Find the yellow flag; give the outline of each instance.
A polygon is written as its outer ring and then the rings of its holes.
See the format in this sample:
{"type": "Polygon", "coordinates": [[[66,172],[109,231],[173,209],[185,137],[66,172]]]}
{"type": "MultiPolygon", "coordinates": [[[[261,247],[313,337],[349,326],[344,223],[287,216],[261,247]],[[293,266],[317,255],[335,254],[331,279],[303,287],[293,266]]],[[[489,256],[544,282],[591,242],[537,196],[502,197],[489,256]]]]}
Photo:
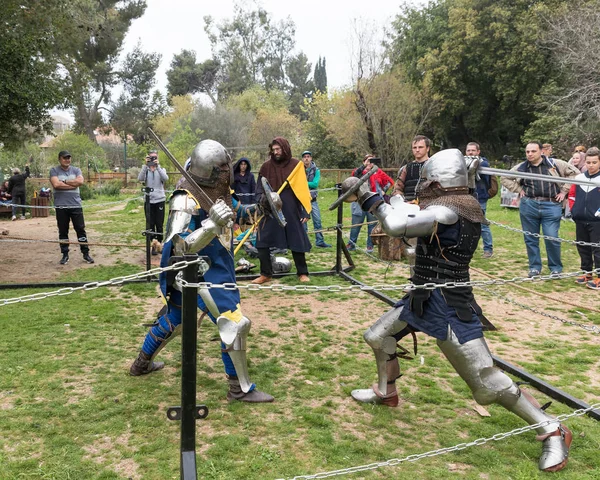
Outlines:
{"type": "Polygon", "coordinates": [[[295,195],[302,204],[309,215],[312,209],[311,204],[311,197],[306,176],[306,171],[303,162],[300,160],[286,180],[292,189],[295,195]]]}

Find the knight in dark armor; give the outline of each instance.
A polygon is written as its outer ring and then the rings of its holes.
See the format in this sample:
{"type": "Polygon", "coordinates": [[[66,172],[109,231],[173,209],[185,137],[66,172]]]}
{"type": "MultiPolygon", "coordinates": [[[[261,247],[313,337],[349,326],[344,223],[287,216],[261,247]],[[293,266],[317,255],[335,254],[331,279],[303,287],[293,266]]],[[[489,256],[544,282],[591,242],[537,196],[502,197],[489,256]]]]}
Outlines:
{"type": "MultiPolygon", "coordinates": [[[[232,251],[232,225],[234,216],[230,187],[232,175],[231,158],[221,144],[212,140],[204,140],[197,145],[186,165],[186,170],[214,203],[210,205],[194,197],[185,177],[179,181],[170,201],[170,208],[161,263],[163,267],[168,265],[170,257],[194,253],[210,258],[210,268],[203,272],[204,280],[214,284],[235,283],[235,269],[232,251]]],[[[275,399],[269,394],[259,391],[249,377],[246,355],[246,345],[251,323],[241,310],[239,290],[200,288],[198,292],[198,308],[216,324],[221,338],[221,355],[229,385],[227,399],[254,403],[271,402],[275,399]]],[[[140,353],[131,366],[130,371],[131,376],[145,375],[163,368],[164,362],[153,361],[160,350],[181,332],[182,312],[182,294],[181,273],[174,278],[164,271],[159,278],[161,291],[167,302],[166,312],[158,318],[145,337],[140,353]]]]}
{"type": "MultiPolygon", "coordinates": [[[[543,442],[539,468],[545,471],[559,471],[566,465],[572,436],[571,432],[543,410],[531,395],[523,391],[504,373],[495,367],[484,337],[476,303],[470,286],[456,288],[414,289],[378,320],[365,332],[364,339],[374,351],[379,380],[370,388],[351,391],[353,398],[360,402],[381,404],[394,407],[399,403],[395,382],[401,376],[396,343],[406,335],[419,331],[436,338],[438,346],[457,372],[470,388],[476,401],[482,405],[497,403],[532,425],[549,420],[547,425],[536,428],[537,438],[543,442]]],[[[458,149],[442,151],[432,156],[422,168],[418,191],[419,205],[403,202],[401,197],[393,197],[390,204],[384,203],[382,198],[364,185],[359,186],[356,195],[350,195],[345,201],[357,200],[364,210],[373,213],[379,220],[386,234],[396,237],[417,237],[416,260],[412,281],[416,286],[428,283],[468,282],[470,261],[477,247],[481,232],[481,225],[485,220],[478,202],[469,192],[469,187],[474,183],[479,157],[464,157],[458,149]]],[[[358,179],[352,177],[345,180],[341,188],[347,192],[358,183],[358,179]]]]}

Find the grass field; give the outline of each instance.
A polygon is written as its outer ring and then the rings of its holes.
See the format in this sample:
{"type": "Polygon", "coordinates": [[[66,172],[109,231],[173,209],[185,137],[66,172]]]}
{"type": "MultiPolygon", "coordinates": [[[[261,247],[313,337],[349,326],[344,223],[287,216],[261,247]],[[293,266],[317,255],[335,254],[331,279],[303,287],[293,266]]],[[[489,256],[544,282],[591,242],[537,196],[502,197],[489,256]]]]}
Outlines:
{"type": "MultiPolygon", "coordinates": [[[[376,380],[375,365],[370,348],[362,341],[362,332],[389,307],[365,292],[242,291],[242,309],[253,322],[249,343],[250,374],[259,387],[277,397],[273,404],[253,405],[225,401],[226,385],[214,326],[205,320],[198,332],[198,402],[209,406],[209,418],[197,422],[198,479],[265,479],[286,478],[387,460],[467,442],[524,426],[520,419],[495,405],[486,407],[490,417],[477,415],[469,390],[440,353],[432,339],[419,335],[419,351],[414,361],[400,361],[404,376],[397,382],[402,403],[395,409],[355,403],[349,395],[353,388],[365,388],[376,380]]],[[[159,356],[168,363],[163,371],[141,378],[130,378],[128,371],[147,329],[140,324],[150,321],[160,306],[154,283],[93,290],[0,308],[0,479],[46,479],[158,480],[179,478],[179,423],[167,420],[166,408],[180,404],[180,338],[171,342],[159,356]]],[[[600,400],[599,335],[503,302],[501,295],[562,319],[599,326],[597,292],[575,285],[572,280],[527,283],[528,292],[511,285],[480,289],[475,292],[488,317],[499,329],[486,335],[494,353],[591,404],[600,400]]],[[[345,478],[484,479],[543,479],[551,475],[539,472],[536,464],[542,447],[531,432],[457,452],[352,475],[345,478]]],[[[563,479],[600,479],[600,423],[588,417],[577,417],[567,422],[574,434],[569,466],[552,477],[563,479]]],[[[487,261],[477,253],[471,266],[499,278],[525,277],[528,269],[522,236],[493,226],[495,256],[487,261]]],[[[132,202],[124,208],[93,212],[101,220],[93,225],[99,239],[110,239],[123,231],[128,241],[139,243],[143,220],[132,202]]],[[[407,271],[402,264],[378,262],[357,251],[353,275],[368,284],[406,283],[407,271]]],[[[106,279],[139,271],[141,267],[121,262],[114,267],[99,266],[55,279],[59,281],[106,279]]],[[[488,218],[519,228],[518,211],[501,209],[497,197],[488,204],[488,218]]],[[[310,271],[324,270],[334,266],[335,250],[314,249],[308,256],[310,271]]],[[[320,198],[324,227],[335,224],[335,213],[327,210],[335,195],[326,191],[320,198]]],[[[565,272],[578,270],[580,261],[573,245],[563,245],[565,272]]],[[[312,276],[311,285],[346,285],[341,278],[312,276]]],[[[561,237],[574,240],[574,223],[562,222],[561,237]]],[[[2,290],[1,298],[17,297],[40,290],[2,290]]],[[[547,410],[555,416],[573,411],[556,401],[547,410]]],[[[292,276],[277,282],[293,286],[297,280],[292,276]]],[[[529,388],[542,404],[548,398],[529,388]]],[[[358,243],[364,248],[366,231],[364,227],[358,243]]],[[[345,224],[350,224],[349,206],[345,206],[345,224]]]]}

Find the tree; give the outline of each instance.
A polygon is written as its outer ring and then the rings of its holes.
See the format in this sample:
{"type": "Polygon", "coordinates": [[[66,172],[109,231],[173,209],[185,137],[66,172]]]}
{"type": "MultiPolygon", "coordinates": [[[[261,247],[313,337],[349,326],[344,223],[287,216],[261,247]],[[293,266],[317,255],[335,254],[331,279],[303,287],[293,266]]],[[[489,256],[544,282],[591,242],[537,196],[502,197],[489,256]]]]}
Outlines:
{"type": "Polygon", "coordinates": [[[566,154],[570,154],[573,146],[578,143],[595,144],[600,140],[600,86],[596,69],[588,67],[600,63],[600,36],[597,30],[597,26],[600,19],[600,0],[578,0],[563,7],[543,14],[545,28],[539,44],[551,52],[550,64],[558,80],[545,85],[536,99],[541,108],[537,111],[536,119],[525,134],[526,138],[541,138],[554,144],[566,154]]]}
{"type": "Polygon", "coordinates": [[[118,132],[132,133],[136,143],[144,143],[147,136],[147,128],[154,117],[164,109],[165,103],[159,91],[150,92],[156,83],[155,73],[159,66],[161,54],[143,52],[139,43],[126,57],[118,75],[119,79],[123,86],[123,91],[117,101],[111,104],[110,121],[111,126],[118,132]]]}
{"type": "Polygon", "coordinates": [[[42,2],[27,0],[4,0],[0,12],[0,96],[0,143],[13,149],[21,145],[27,138],[51,131],[52,123],[48,110],[65,104],[67,94],[64,90],[60,76],[57,72],[53,48],[54,38],[60,35],[59,20],[63,15],[64,2],[60,0],[49,0],[42,2]]]}
{"type": "Polygon", "coordinates": [[[313,81],[310,78],[311,66],[305,54],[301,52],[289,60],[286,70],[290,85],[289,92],[290,108],[290,112],[304,120],[305,116],[303,110],[305,99],[311,98],[315,89],[313,81]]]}
{"type": "Polygon", "coordinates": [[[289,102],[284,92],[277,90],[268,91],[256,85],[241,93],[231,97],[224,103],[229,108],[237,108],[242,111],[251,113],[256,116],[262,110],[273,111],[289,109],[289,102]]]}
{"type": "Polygon", "coordinates": [[[233,18],[216,26],[211,16],[204,17],[205,30],[209,37],[213,52],[213,60],[220,65],[218,88],[219,97],[227,97],[242,92],[257,83],[267,89],[282,89],[286,86],[285,69],[295,44],[295,25],[290,19],[276,23],[272,21],[269,14],[255,2],[250,5],[240,2],[235,4],[233,18]]]}
{"type": "Polygon", "coordinates": [[[403,66],[416,86],[428,90],[441,107],[431,125],[436,139],[445,146],[463,147],[468,141],[477,140],[487,152],[510,153],[519,149],[521,136],[533,119],[535,109],[534,98],[547,83],[553,80],[555,74],[549,67],[549,51],[542,48],[536,40],[544,33],[538,12],[547,9],[553,9],[566,2],[558,0],[501,0],[493,2],[486,0],[434,0],[422,9],[406,6],[394,23],[395,36],[390,49],[392,63],[403,66]]]}
{"type": "MultiPolygon", "coordinates": [[[[306,102],[305,110],[308,118],[302,125],[304,137],[303,149],[308,148],[321,167],[338,168],[351,168],[357,165],[357,153],[342,145],[342,141],[332,129],[330,122],[333,118],[337,118],[336,99],[340,93],[333,94],[333,99],[329,98],[327,94],[317,91],[310,102],[306,102]]],[[[352,129],[351,120],[354,119],[354,123],[358,125],[358,129],[363,130],[358,115],[351,105],[349,116],[345,117],[346,123],[343,132],[352,129]]]]}
{"type": "Polygon", "coordinates": [[[171,63],[171,67],[167,72],[167,80],[168,78],[167,90],[170,96],[178,96],[200,92],[208,95],[215,106],[217,102],[215,95],[216,89],[217,75],[220,67],[219,62],[213,59],[209,59],[202,63],[196,63],[196,52],[192,50],[184,50],[179,54],[175,54],[171,63]]]}
{"type": "Polygon", "coordinates": [[[50,158],[55,160],[58,165],[58,152],[65,150],[69,151],[73,157],[73,164],[81,169],[85,173],[88,167],[92,170],[99,171],[106,168],[106,155],[103,149],[85,135],[79,134],[69,131],[67,131],[56,139],[49,153],[50,158]]]}
{"type": "Polygon", "coordinates": [[[115,85],[118,79],[116,65],[123,41],[132,21],[144,13],[147,3],[142,0],[104,0],[100,2],[92,0],[75,0],[69,4],[70,14],[56,27],[67,33],[55,45],[57,57],[66,74],[63,82],[72,93],[72,98],[75,109],[75,115],[84,131],[91,140],[95,140],[94,130],[97,126],[98,114],[104,103],[110,100],[110,88],[115,85]]]}
{"type": "Polygon", "coordinates": [[[314,73],[314,81],[315,91],[318,91],[322,93],[327,93],[327,80],[326,65],[326,61],[325,57],[320,58],[315,66],[314,73]]]}

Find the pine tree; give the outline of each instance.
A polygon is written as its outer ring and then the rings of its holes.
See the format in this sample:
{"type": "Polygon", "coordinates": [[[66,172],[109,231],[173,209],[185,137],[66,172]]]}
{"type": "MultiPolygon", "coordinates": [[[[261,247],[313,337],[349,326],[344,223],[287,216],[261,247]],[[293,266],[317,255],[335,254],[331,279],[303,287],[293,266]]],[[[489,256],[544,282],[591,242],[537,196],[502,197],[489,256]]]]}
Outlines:
{"type": "Polygon", "coordinates": [[[315,66],[314,75],[314,82],[316,91],[319,91],[323,93],[327,93],[327,82],[326,65],[326,61],[325,57],[320,58],[315,66]]]}

